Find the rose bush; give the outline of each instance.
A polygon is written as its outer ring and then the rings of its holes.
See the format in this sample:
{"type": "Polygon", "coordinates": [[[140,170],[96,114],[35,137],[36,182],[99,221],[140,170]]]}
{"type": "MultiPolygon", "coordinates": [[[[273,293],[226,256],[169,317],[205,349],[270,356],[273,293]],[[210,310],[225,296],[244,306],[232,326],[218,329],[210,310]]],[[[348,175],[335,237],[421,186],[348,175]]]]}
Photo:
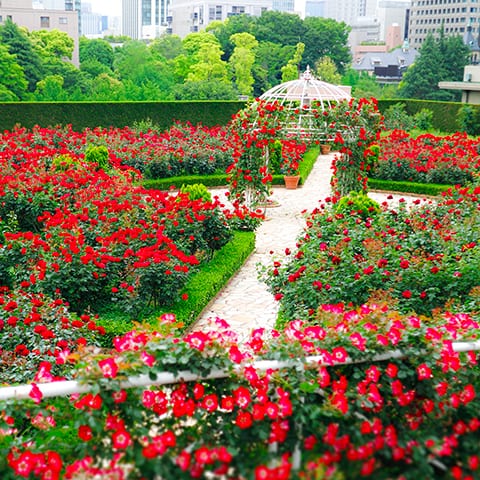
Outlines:
{"type": "Polygon", "coordinates": [[[379,143],[381,150],[378,162],[372,170],[370,175],[374,178],[378,178],[387,180],[408,181],[423,183],[434,183],[452,185],[459,184],[464,185],[474,180],[480,169],[480,144],[478,138],[469,138],[466,133],[459,132],[442,137],[429,134],[424,134],[414,138],[404,131],[400,130],[395,130],[387,135],[382,137],[379,143]]]}
{"type": "Polygon", "coordinates": [[[115,341],[115,352],[93,352],[78,363],[78,378],[91,384],[91,391],[61,401],[43,398],[38,384],[31,389],[31,400],[1,402],[0,466],[4,479],[17,478],[152,478],[158,475],[163,479],[220,477],[244,479],[333,478],[479,478],[478,436],[480,429],[477,392],[480,388],[476,353],[457,353],[452,342],[477,340],[478,324],[470,315],[447,313],[427,319],[414,315],[402,315],[383,306],[372,304],[353,309],[338,305],[324,305],[317,310],[315,325],[297,319],[280,331],[256,330],[241,346],[226,322],[217,319],[215,332],[193,332],[180,339],[166,332],[133,331],[115,341]],[[147,375],[154,381],[158,373],[167,371],[179,377],[176,385],[126,388],[121,382],[129,376],[147,375]],[[182,381],[185,369],[202,376],[224,368],[226,378],[182,381]],[[68,449],[61,437],[63,431],[70,432],[68,449]],[[274,359],[282,363],[260,364],[262,359],[274,359]]]}
{"type": "Polygon", "coordinates": [[[378,108],[376,99],[357,99],[353,98],[348,101],[344,100],[325,108],[321,113],[315,108],[313,118],[316,132],[312,139],[318,142],[333,142],[338,152],[333,163],[333,169],[332,186],[335,196],[344,196],[353,191],[360,192],[367,190],[367,177],[377,159],[377,151],[371,147],[377,143],[380,136],[383,118],[378,108]]]}
{"type": "Polygon", "coordinates": [[[289,319],[314,315],[320,304],[342,302],[357,305],[367,302],[371,298],[380,298],[404,312],[413,311],[427,315],[453,302],[457,307],[474,302],[475,288],[480,286],[480,254],[478,238],[480,186],[470,190],[466,188],[447,191],[440,203],[417,200],[410,210],[403,201],[394,209],[383,206],[383,211],[377,214],[374,208],[367,212],[354,210],[338,214],[328,205],[312,214],[307,220],[308,228],[297,243],[299,250],[290,254],[285,261],[275,260],[273,266],[264,267],[262,275],[272,292],[280,301],[283,314],[289,319]]]}

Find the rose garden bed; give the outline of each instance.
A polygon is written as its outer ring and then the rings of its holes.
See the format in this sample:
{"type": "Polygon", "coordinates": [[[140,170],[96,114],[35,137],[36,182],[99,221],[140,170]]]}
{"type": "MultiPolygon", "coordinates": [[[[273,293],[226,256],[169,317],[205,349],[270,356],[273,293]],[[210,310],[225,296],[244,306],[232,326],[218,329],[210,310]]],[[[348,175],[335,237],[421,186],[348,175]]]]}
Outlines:
{"type": "MultiPolygon", "coordinates": [[[[479,187],[452,188],[439,202],[423,202],[411,209],[370,206],[362,211],[334,197],[307,218],[307,228],[285,262],[273,264],[264,275],[282,305],[283,321],[274,332],[255,330],[247,341],[241,343],[224,319],[217,319],[216,331],[185,334],[173,315],[164,313],[154,325],[140,324],[116,337],[108,349],[100,314],[113,305],[139,321],[152,306],[165,310],[176,302],[188,301],[185,289],[197,270],[228,245],[235,225],[257,222],[246,209],[229,212],[215,199],[192,198],[186,193],[150,191],[138,185],[142,174],[129,160],[155,157],[160,148],[145,132],[138,147],[128,132],[89,131],[83,136],[67,129],[4,133],[0,156],[2,171],[0,215],[1,220],[0,372],[2,384],[31,383],[26,400],[0,400],[0,469],[3,478],[162,478],[308,479],[479,478],[478,444],[480,432],[477,353],[479,296],[479,187]],[[65,397],[47,397],[41,384],[76,379],[83,392],[65,397]],[[178,378],[171,385],[153,385],[166,371],[178,378]],[[128,379],[150,378],[152,386],[130,386],[128,379]]],[[[178,127],[182,141],[189,134],[178,127]]]]}

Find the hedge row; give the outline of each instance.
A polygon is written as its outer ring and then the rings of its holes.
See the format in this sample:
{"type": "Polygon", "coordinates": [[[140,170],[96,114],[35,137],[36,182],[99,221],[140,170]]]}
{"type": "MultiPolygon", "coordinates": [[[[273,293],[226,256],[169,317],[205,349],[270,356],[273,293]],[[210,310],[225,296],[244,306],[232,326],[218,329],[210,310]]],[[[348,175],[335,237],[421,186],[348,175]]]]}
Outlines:
{"type": "MultiPolygon", "coordinates": [[[[383,113],[392,105],[400,103],[405,105],[405,111],[408,115],[412,116],[423,109],[431,110],[433,113],[432,123],[434,128],[440,131],[449,133],[457,131],[460,129],[457,119],[457,116],[460,109],[464,104],[460,102],[447,102],[406,99],[390,99],[388,100],[379,100],[378,103],[379,110],[383,113]]],[[[480,111],[480,105],[469,105],[474,109],[480,111]]]]}
{"type": "Polygon", "coordinates": [[[244,101],[176,101],[174,102],[22,102],[0,103],[0,131],[11,130],[16,124],[30,129],[36,125],[43,127],[72,124],[74,130],[82,130],[86,128],[94,128],[99,126],[107,128],[111,127],[122,128],[126,126],[132,126],[135,122],[150,121],[162,130],[166,130],[176,121],[185,122],[189,121],[193,124],[200,123],[207,126],[224,125],[230,121],[232,116],[246,106],[244,101]]]}
{"type": "MultiPolygon", "coordinates": [[[[162,129],[168,129],[175,121],[190,122],[194,124],[201,123],[208,126],[213,125],[223,125],[228,123],[233,115],[246,106],[244,101],[177,101],[173,102],[22,102],[0,103],[0,130],[10,130],[17,124],[29,128],[38,125],[43,127],[72,124],[75,130],[81,130],[87,127],[92,128],[99,126],[120,128],[130,126],[137,122],[150,120],[162,129]]],[[[441,131],[450,132],[458,130],[457,113],[463,104],[459,102],[448,102],[402,99],[378,100],[379,110],[385,112],[388,107],[397,103],[405,104],[407,114],[412,115],[423,109],[433,110],[433,126],[441,131]]],[[[480,109],[480,105],[470,105],[475,109],[480,109]]]]}
{"type": "Polygon", "coordinates": [[[428,184],[405,181],[396,181],[368,178],[368,187],[372,190],[378,190],[398,192],[416,194],[434,196],[439,196],[442,192],[454,187],[450,185],[438,184],[428,184]]]}

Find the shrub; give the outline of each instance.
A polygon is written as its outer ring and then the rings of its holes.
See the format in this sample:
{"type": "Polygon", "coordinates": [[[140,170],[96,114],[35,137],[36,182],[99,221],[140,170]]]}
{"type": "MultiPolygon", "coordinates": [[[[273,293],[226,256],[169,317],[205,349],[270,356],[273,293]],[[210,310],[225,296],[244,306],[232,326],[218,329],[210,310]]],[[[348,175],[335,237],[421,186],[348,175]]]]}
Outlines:
{"type": "Polygon", "coordinates": [[[478,109],[476,109],[469,105],[462,105],[458,111],[457,116],[457,121],[461,130],[465,132],[470,135],[478,135],[480,132],[480,117],[478,109]]]}
{"type": "Polygon", "coordinates": [[[92,346],[98,345],[98,336],[104,333],[103,327],[97,326],[95,320],[88,315],[76,316],[70,312],[66,303],[60,298],[51,298],[41,294],[32,294],[17,290],[15,291],[5,291],[0,294],[0,383],[24,383],[34,381],[52,381],[61,377],[72,378],[72,369],[79,351],[87,345],[92,346]]]}
{"type": "Polygon", "coordinates": [[[180,189],[180,192],[187,195],[190,200],[202,200],[206,202],[211,202],[212,198],[210,192],[204,184],[191,184],[187,185],[183,184],[180,189]]]}
{"type": "Polygon", "coordinates": [[[333,206],[333,210],[336,214],[345,215],[353,214],[358,215],[365,219],[374,215],[380,212],[380,205],[363,192],[352,192],[347,196],[341,197],[339,201],[333,206]]]}
{"type": "Polygon", "coordinates": [[[263,268],[262,275],[271,290],[278,298],[285,316],[289,319],[314,315],[322,303],[362,304],[373,298],[387,301],[403,312],[413,311],[425,315],[432,315],[432,311],[453,303],[460,308],[470,297],[472,290],[480,284],[480,274],[474,265],[478,263],[480,253],[476,231],[480,221],[478,208],[480,189],[476,188],[472,193],[466,189],[447,192],[443,201],[439,203],[417,201],[410,212],[402,202],[397,209],[389,209],[365,219],[354,210],[341,215],[330,208],[313,213],[308,222],[309,228],[297,242],[298,250],[282,261],[276,260],[273,266],[263,268]]]}
{"type": "Polygon", "coordinates": [[[413,116],[414,123],[416,128],[421,130],[426,131],[430,130],[433,126],[433,111],[428,109],[422,109],[413,116]]]}
{"type": "Polygon", "coordinates": [[[405,110],[405,104],[399,103],[389,106],[384,112],[384,123],[385,129],[389,130],[393,130],[397,129],[402,130],[409,130],[413,129],[415,125],[415,121],[405,110]]]}
{"type": "Polygon", "coordinates": [[[93,163],[97,165],[97,168],[107,171],[110,169],[109,157],[109,153],[108,148],[104,145],[90,145],[86,148],[85,155],[85,161],[88,163],[93,163]]]}
{"type": "Polygon", "coordinates": [[[5,480],[23,477],[37,478],[120,477],[124,469],[133,478],[185,479],[225,475],[237,478],[315,478],[329,471],[327,478],[436,478],[441,479],[474,477],[478,472],[478,401],[476,393],[480,387],[476,354],[457,353],[452,346],[456,341],[476,341],[479,324],[469,315],[449,313],[427,320],[413,314],[403,315],[382,305],[364,305],[356,309],[338,305],[324,305],[318,312],[315,326],[298,319],[275,333],[256,330],[240,344],[224,319],[216,319],[213,331],[191,332],[178,339],[168,330],[150,332],[138,329],[116,339],[114,352],[91,352],[82,358],[80,381],[92,390],[73,396],[69,404],[44,398],[33,387],[31,399],[15,403],[1,401],[0,469],[5,480]],[[130,388],[121,383],[126,377],[159,379],[159,372],[169,372],[179,383],[130,388]],[[200,377],[183,382],[188,370],[200,377]],[[70,448],[65,448],[65,437],[70,439],[70,448]],[[218,378],[220,369],[225,371],[225,378],[218,378]]]}

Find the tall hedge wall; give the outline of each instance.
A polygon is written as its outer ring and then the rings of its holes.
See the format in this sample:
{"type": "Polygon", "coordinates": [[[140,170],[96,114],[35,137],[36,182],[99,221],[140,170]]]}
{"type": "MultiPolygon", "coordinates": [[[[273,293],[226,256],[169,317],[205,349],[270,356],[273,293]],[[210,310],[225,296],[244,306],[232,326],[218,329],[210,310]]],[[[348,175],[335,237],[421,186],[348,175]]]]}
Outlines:
{"type": "MultiPolygon", "coordinates": [[[[207,126],[227,124],[233,115],[246,106],[244,101],[176,101],[174,102],[77,102],[22,102],[0,103],[0,131],[10,130],[17,124],[30,128],[36,125],[44,127],[71,124],[75,130],[81,130],[87,127],[118,127],[131,126],[135,122],[149,119],[163,130],[167,129],[176,121],[189,121],[194,124],[201,123],[207,126]]],[[[433,126],[442,132],[453,132],[458,130],[457,113],[463,104],[459,102],[448,102],[401,99],[378,100],[379,109],[383,112],[390,106],[396,103],[405,103],[407,114],[412,115],[425,108],[433,111],[433,126]]],[[[480,105],[469,105],[473,108],[478,109],[480,115],[480,105]]]]}
{"type": "MultiPolygon", "coordinates": [[[[401,103],[405,105],[405,110],[409,115],[413,115],[423,109],[427,109],[433,111],[433,117],[432,121],[435,128],[443,132],[450,133],[459,130],[459,126],[457,120],[457,115],[459,110],[464,104],[460,102],[447,102],[406,99],[390,99],[388,100],[379,100],[378,103],[379,108],[382,113],[389,107],[394,104],[401,103]]],[[[480,105],[468,105],[474,108],[480,110],[480,105]]]]}
{"type": "Polygon", "coordinates": [[[181,101],[173,102],[100,102],[22,102],[0,103],[0,131],[10,130],[17,124],[29,128],[38,125],[42,127],[71,124],[75,130],[81,130],[87,127],[118,127],[131,126],[135,122],[149,119],[155,124],[160,126],[162,130],[168,129],[174,121],[189,121],[194,124],[201,123],[206,126],[221,125],[227,124],[233,115],[246,106],[244,101],[199,101],[195,102],[181,101]]]}

